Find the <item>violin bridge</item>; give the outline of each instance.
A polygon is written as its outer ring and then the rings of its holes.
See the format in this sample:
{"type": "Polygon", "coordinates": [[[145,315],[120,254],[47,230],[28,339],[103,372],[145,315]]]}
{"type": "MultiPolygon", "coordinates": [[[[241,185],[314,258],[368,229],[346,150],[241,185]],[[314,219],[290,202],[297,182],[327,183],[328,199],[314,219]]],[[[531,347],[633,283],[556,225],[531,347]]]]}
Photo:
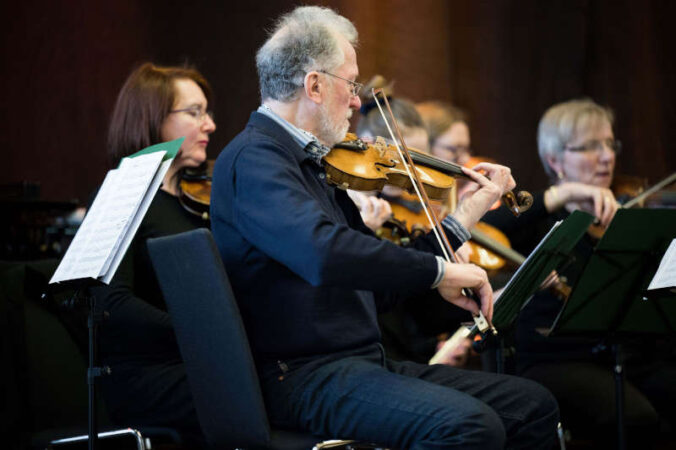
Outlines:
{"type": "Polygon", "coordinates": [[[385,151],[387,147],[388,146],[386,141],[383,137],[379,136],[377,136],[375,141],[374,146],[378,152],[380,157],[383,158],[385,155],[385,151]]]}

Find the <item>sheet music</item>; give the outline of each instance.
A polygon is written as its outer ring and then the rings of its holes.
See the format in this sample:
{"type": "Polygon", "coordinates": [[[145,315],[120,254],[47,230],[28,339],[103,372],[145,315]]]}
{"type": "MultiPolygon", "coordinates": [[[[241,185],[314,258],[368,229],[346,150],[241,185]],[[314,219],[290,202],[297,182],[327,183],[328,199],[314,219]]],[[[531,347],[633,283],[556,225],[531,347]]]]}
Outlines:
{"type": "Polygon", "coordinates": [[[115,256],[104,276],[102,280],[104,283],[109,284],[118,268],[142,221],[148,209],[154,198],[155,194],[159,188],[173,160],[174,159],[170,159],[163,162],[151,182],[148,191],[149,194],[144,197],[136,213],[130,222],[128,229],[119,245],[119,249],[115,254],[115,256]]]}
{"type": "Polygon", "coordinates": [[[51,283],[82,278],[98,278],[108,272],[115,257],[119,253],[122,240],[130,228],[132,221],[145,197],[166,152],[159,151],[132,158],[124,158],[118,169],[112,170],[108,173],[95,200],[50,282],[51,283]]]}
{"type": "Polygon", "coordinates": [[[659,267],[649,285],[648,290],[667,288],[676,288],[676,239],[673,239],[661,260],[659,267]]]}

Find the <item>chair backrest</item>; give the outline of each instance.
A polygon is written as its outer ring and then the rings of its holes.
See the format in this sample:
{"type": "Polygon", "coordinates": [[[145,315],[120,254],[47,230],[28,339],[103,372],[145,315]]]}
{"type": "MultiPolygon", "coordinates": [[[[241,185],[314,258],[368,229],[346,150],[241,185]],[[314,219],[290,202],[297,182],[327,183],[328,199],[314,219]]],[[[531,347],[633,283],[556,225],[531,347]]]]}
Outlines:
{"type": "Polygon", "coordinates": [[[199,229],[187,232],[148,240],[148,248],[161,289],[170,314],[186,369],[200,424],[208,443],[212,445],[237,447],[268,445],[270,438],[270,428],[257,375],[243,323],[229,281],[213,238],[207,229],[199,229]]]}

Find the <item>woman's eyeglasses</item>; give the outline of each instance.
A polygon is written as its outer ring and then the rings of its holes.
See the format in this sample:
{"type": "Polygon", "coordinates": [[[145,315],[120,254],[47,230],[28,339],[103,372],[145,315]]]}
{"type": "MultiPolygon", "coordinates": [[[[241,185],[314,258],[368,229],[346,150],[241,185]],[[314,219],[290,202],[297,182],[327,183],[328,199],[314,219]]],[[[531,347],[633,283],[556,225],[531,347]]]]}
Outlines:
{"type": "Polygon", "coordinates": [[[614,139],[608,139],[604,140],[595,140],[589,141],[579,146],[565,146],[564,150],[577,153],[590,153],[595,152],[600,154],[603,150],[604,146],[608,148],[616,154],[619,154],[622,148],[621,141],[614,139]]]}
{"type": "Polygon", "coordinates": [[[211,111],[202,110],[202,108],[198,106],[192,106],[186,108],[171,110],[170,113],[176,113],[185,112],[196,120],[200,123],[205,120],[207,116],[213,121],[215,117],[211,111]]]}

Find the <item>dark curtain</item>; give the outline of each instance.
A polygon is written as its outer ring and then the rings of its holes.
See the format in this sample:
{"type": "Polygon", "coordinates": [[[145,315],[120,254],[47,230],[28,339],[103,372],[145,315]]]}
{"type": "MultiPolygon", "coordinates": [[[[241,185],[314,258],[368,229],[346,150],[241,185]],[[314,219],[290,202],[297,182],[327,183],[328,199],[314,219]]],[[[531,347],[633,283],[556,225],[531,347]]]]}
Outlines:
{"type": "MultiPolygon", "coordinates": [[[[360,31],[359,64],[363,80],[377,72],[396,81],[395,93],[417,101],[431,99],[449,100],[469,110],[474,151],[511,166],[520,186],[535,190],[547,183],[536,153],[535,136],[539,116],[553,103],[577,97],[589,97],[616,110],[616,134],[625,144],[618,162],[618,172],[648,177],[653,183],[676,169],[675,93],[676,53],[671,24],[676,16],[675,1],[599,1],[589,0],[403,1],[336,0],[323,2],[354,21],[360,31]]],[[[212,158],[241,129],[259,102],[254,57],[275,17],[294,7],[297,2],[189,2],[125,0],[112,2],[26,0],[22,2],[3,2],[3,62],[0,72],[3,99],[0,118],[0,142],[9,162],[0,166],[2,184],[28,180],[41,182],[44,200],[85,199],[102,180],[107,167],[104,146],[107,123],[119,88],[132,68],[147,59],[162,64],[194,63],[215,87],[217,126],[208,152],[212,158]]]]}

